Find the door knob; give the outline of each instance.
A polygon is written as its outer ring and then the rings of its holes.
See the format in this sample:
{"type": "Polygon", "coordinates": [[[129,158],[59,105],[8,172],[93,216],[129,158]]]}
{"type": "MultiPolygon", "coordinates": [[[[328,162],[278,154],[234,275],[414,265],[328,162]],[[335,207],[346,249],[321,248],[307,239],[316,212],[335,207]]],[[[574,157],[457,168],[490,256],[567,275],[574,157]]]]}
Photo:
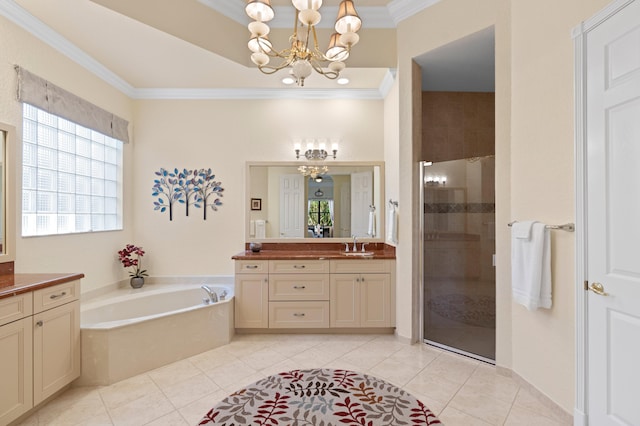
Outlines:
{"type": "Polygon", "coordinates": [[[597,282],[593,282],[589,287],[589,291],[590,290],[595,293],[602,296],[608,296],[609,294],[604,291],[604,288],[602,284],[597,282]]]}

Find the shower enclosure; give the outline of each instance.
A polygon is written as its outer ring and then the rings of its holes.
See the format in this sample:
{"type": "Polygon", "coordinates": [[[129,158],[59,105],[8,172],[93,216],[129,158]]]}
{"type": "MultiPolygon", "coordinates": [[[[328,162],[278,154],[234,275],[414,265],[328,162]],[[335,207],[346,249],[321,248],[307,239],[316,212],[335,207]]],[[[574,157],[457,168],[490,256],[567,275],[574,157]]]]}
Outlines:
{"type": "Polygon", "coordinates": [[[488,156],[433,163],[422,163],[420,180],[423,186],[421,203],[422,209],[423,313],[422,329],[423,340],[427,343],[493,363],[495,359],[495,270],[494,266],[495,240],[495,164],[494,156],[488,156]]]}

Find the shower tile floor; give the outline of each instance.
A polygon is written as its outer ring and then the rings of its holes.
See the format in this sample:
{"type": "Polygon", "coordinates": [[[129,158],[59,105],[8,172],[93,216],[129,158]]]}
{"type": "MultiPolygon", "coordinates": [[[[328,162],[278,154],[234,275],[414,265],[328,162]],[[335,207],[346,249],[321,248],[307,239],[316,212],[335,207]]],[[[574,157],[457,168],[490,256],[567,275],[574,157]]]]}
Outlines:
{"type": "Polygon", "coordinates": [[[87,387],[72,387],[42,407],[22,422],[21,426],[50,425],[84,425],[91,426],[124,425],[138,426],[147,425],[195,425],[210,408],[233,391],[269,375],[288,370],[320,367],[355,370],[379,377],[408,391],[426,404],[446,426],[503,425],[531,425],[542,426],[571,425],[565,416],[547,408],[545,404],[511,378],[498,374],[493,366],[422,344],[409,345],[390,335],[236,335],[230,344],[107,386],[87,387]]]}

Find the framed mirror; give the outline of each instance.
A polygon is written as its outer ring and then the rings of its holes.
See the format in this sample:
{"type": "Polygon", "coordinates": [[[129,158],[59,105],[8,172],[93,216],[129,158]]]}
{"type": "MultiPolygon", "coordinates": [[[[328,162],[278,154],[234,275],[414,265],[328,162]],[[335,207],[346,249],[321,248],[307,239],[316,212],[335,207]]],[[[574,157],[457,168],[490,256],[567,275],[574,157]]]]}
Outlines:
{"type": "Polygon", "coordinates": [[[0,122],[0,263],[15,261],[15,192],[13,176],[13,165],[6,161],[11,158],[15,158],[13,148],[15,143],[16,131],[15,127],[0,122]]]}
{"type": "Polygon", "coordinates": [[[308,167],[316,164],[297,162],[248,162],[247,166],[246,215],[246,241],[329,242],[351,241],[353,234],[363,241],[384,242],[385,205],[384,200],[384,162],[330,162],[319,164],[320,171],[310,173],[308,167]],[[305,173],[299,170],[299,166],[308,166],[305,173]],[[321,170],[326,164],[328,171],[321,170]]]}

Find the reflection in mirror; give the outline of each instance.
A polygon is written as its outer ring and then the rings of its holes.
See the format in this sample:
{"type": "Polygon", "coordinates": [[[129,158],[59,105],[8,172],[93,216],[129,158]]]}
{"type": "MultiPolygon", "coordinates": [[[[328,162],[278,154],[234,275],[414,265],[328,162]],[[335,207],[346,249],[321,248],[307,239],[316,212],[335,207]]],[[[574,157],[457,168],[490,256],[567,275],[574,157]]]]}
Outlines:
{"type": "Polygon", "coordinates": [[[248,206],[247,240],[284,239],[312,239],[351,238],[353,235],[373,241],[382,241],[384,220],[383,163],[334,163],[330,165],[327,173],[312,177],[301,174],[298,170],[298,163],[248,163],[247,168],[247,198],[248,206]]]}

